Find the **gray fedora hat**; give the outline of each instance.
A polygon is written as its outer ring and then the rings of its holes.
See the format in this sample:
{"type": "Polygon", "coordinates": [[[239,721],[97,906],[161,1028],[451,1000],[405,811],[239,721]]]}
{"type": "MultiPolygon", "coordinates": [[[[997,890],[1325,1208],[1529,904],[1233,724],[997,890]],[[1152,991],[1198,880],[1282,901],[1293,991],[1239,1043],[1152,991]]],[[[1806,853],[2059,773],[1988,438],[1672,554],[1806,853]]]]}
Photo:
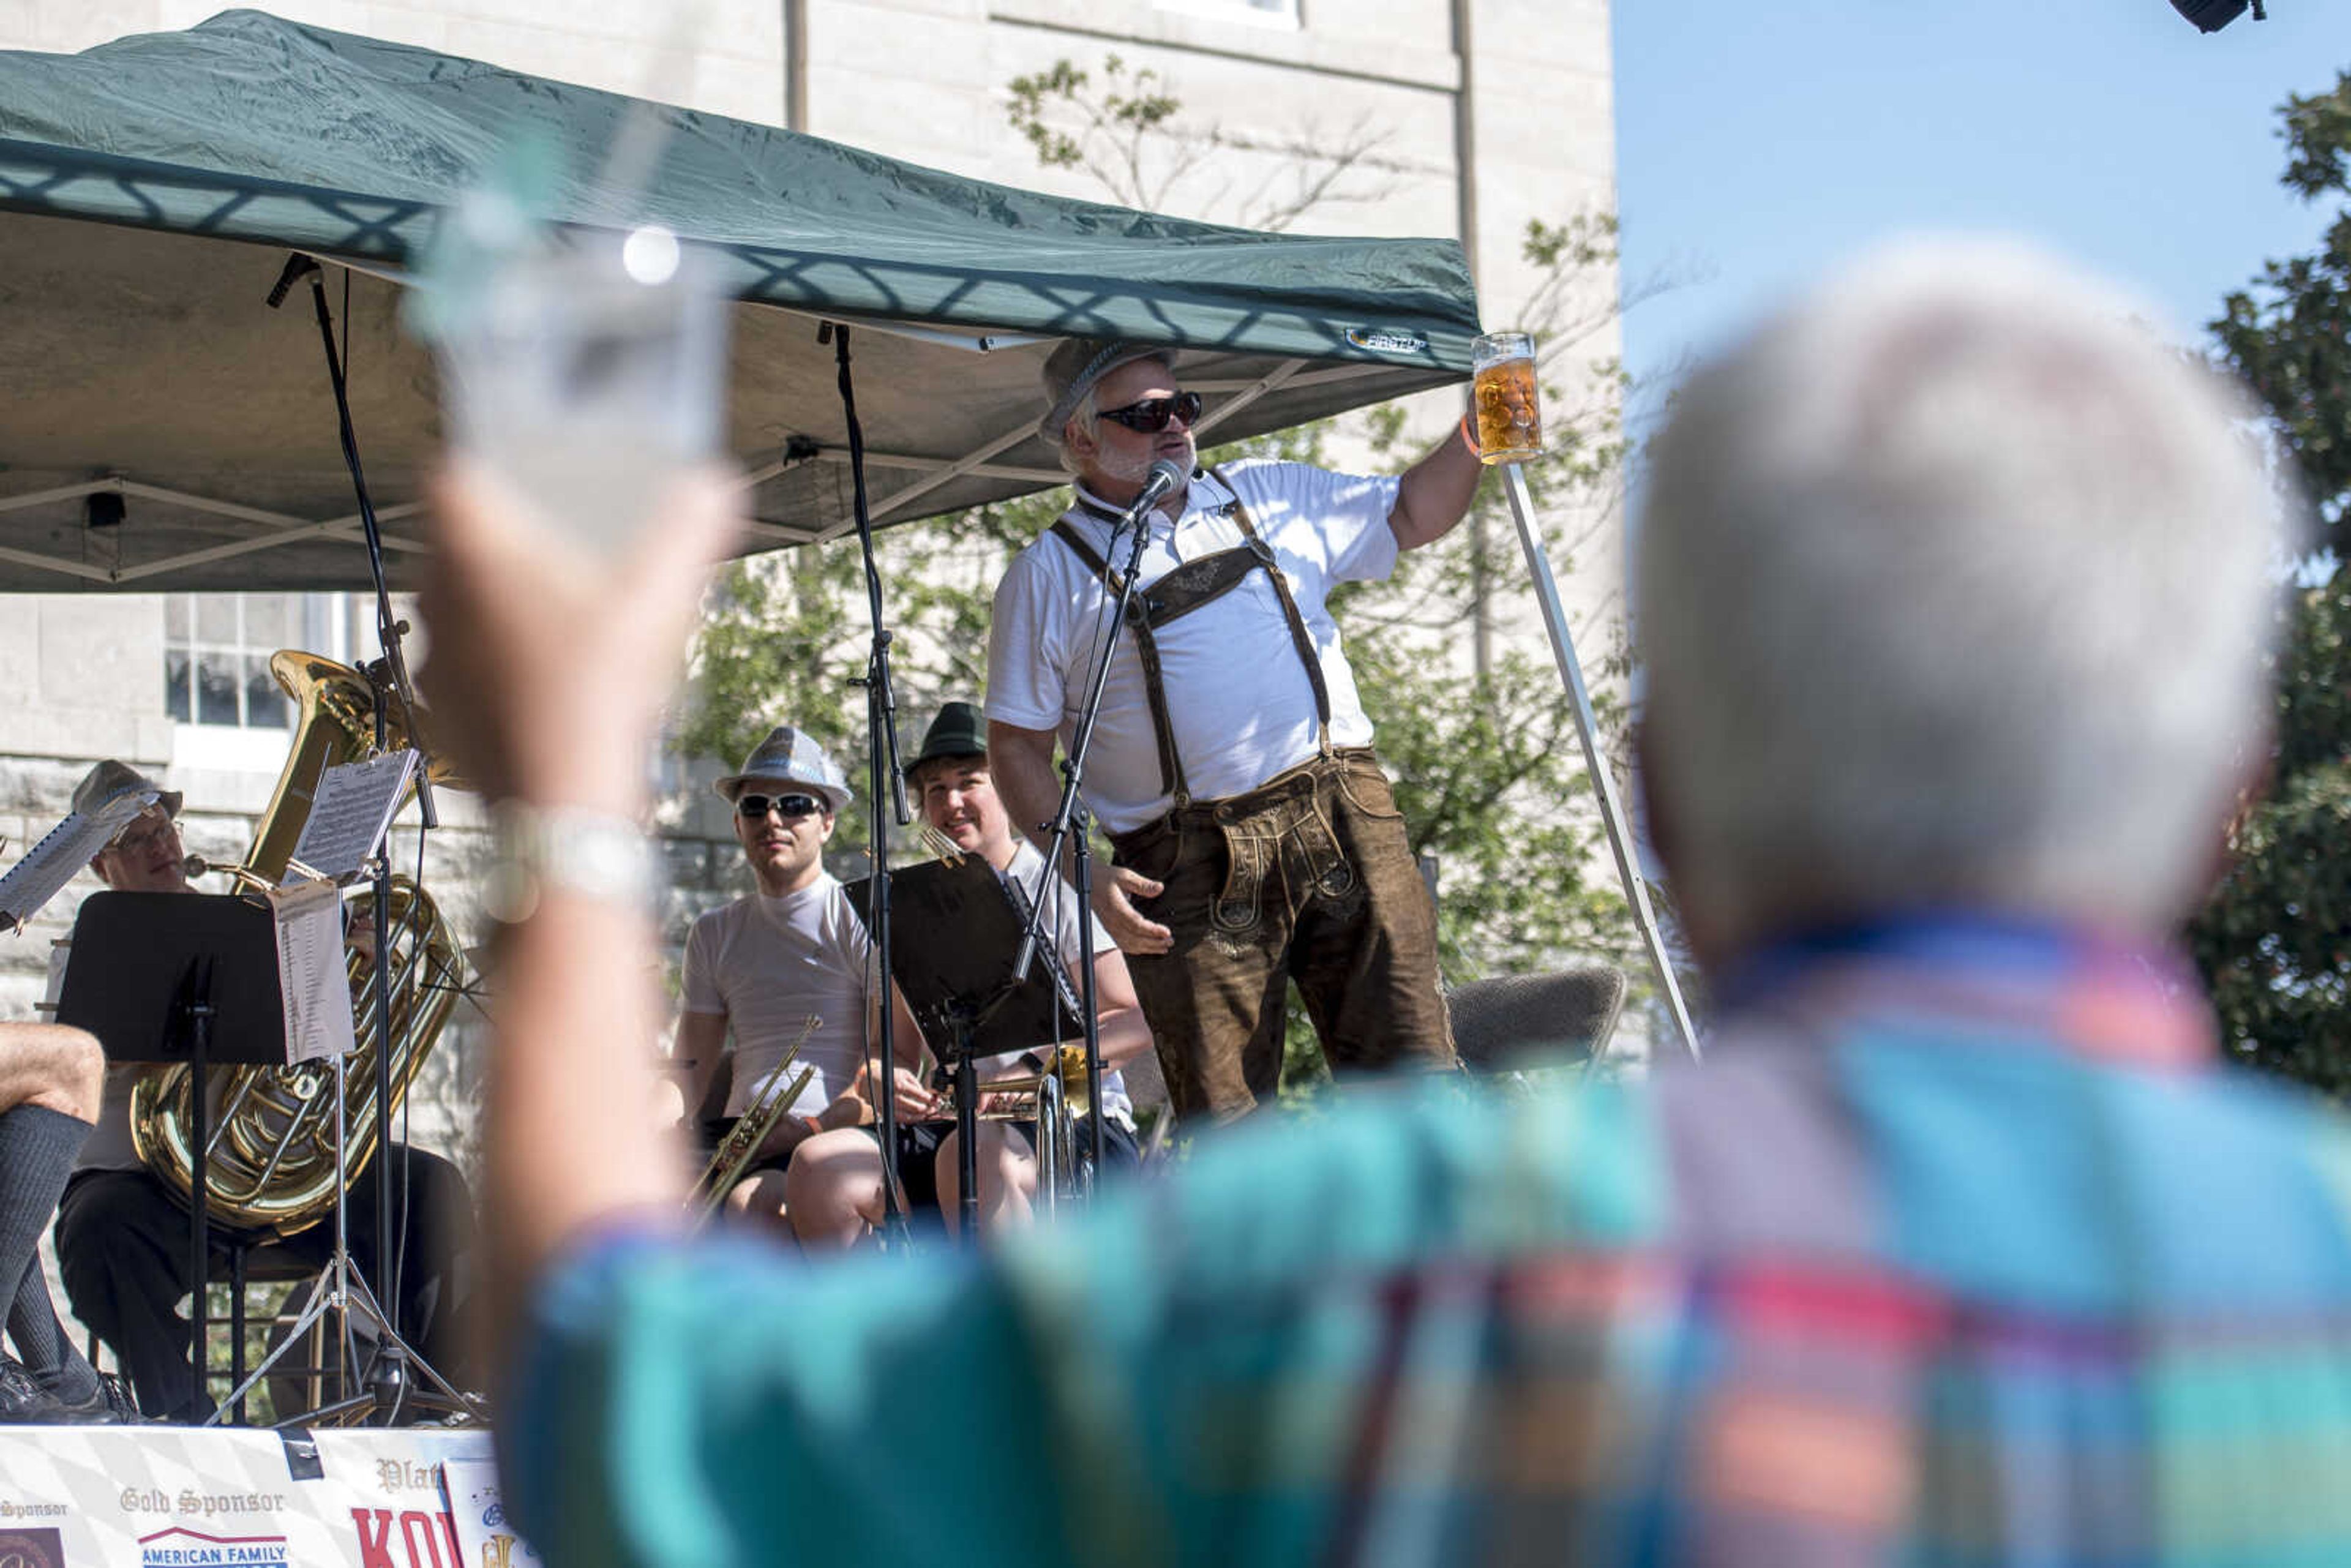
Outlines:
{"type": "Polygon", "coordinates": [[[1081,401],[1102,378],[1122,366],[1141,360],[1156,360],[1172,367],[1176,350],[1128,340],[1074,338],[1062,340],[1047,360],[1042,378],[1050,406],[1037,426],[1043,438],[1057,447],[1062,444],[1065,426],[1081,401]]]}
{"type": "Polygon", "coordinates": [[[120,761],[110,758],[97,763],[75,788],[70,803],[72,811],[90,812],[124,793],[153,794],[168,818],[177,819],[183,799],[182,791],[164,789],[146,776],[120,761]]]}
{"type": "Polygon", "coordinates": [[[715,787],[721,797],[732,802],[743,786],[753,781],[801,785],[826,800],[829,810],[838,813],[852,798],[842,769],[813,738],[791,726],[778,726],[753,748],[738,772],[718,779],[715,787]]]}

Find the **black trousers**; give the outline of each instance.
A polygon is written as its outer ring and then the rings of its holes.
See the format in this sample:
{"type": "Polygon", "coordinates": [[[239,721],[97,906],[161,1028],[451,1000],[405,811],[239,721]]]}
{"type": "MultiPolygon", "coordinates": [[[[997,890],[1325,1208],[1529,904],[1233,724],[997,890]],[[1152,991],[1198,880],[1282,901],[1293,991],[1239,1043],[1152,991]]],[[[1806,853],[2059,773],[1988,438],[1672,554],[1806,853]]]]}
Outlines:
{"type": "MultiPolygon", "coordinates": [[[[189,1291],[188,1209],[148,1171],[83,1171],[69,1182],[59,1206],[55,1238],[64,1287],[75,1314],[115,1352],[143,1414],[193,1423],[208,1417],[214,1407],[210,1397],[189,1398],[189,1324],[177,1305],[189,1291]]],[[[350,1256],[404,1338],[444,1377],[462,1388],[475,1383],[464,1363],[468,1345],[460,1322],[475,1239],[474,1209],[463,1178],[451,1164],[431,1154],[394,1145],[389,1160],[373,1160],[352,1185],[348,1201],[350,1256]],[[393,1218],[399,1260],[397,1294],[376,1279],[377,1184],[388,1168],[397,1183],[403,1166],[408,1180],[404,1225],[400,1186],[393,1187],[393,1218]]],[[[271,1259],[292,1256],[309,1267],[323,1268],[332,1252],[331,1219],[268,1248],[271,1259]]],[[[215,1225],[207,1278],[227,1279],[230,1234],[215,1225]]]]}

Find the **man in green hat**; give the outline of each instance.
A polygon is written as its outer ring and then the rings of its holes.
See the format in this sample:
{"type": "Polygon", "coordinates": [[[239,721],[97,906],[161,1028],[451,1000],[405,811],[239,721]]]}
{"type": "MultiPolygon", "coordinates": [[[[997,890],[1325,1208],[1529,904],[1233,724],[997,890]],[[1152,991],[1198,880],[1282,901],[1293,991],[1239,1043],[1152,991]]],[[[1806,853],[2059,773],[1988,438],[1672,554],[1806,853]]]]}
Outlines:
{"type": "MultiPolygon", "coordinates": [[[[962,852],[980,856],[1028,903],[1050,895],[1045,936],[1078,987],[1082,984],[1076,893],[1060,876],[1048,878],[1042,856],[1015,830],[988,778],[985,716],[971,703],[949,702],[935,716],[907,772],[926,826],[962,852]]],[[[826,1134],[802,1147],[787,1175],[794,1228],[805,1247],[855,1240],[879,1195],[879,1155],[872,1141],[851,1132],[826,1134]]],[[[1117,944],[1097,926],[1092,956],[1102,1051],[1106,1071],[1102,1085],[1104,1162],[1133,1165],[1137,1157],[1131,1103],[1117,1067],[1150,1049],[1151,1037],[1117,944]]],[[[989,1229],[1028,1219],[1037,1184],[1036,1162],[1026,1136],[999,1122],[980,1124],[981,1224],[989,1229]]],[[[941,1136],[931,1166],[940,1209],[953,1227],[959,1192],[957,1134],[941,1136]]],[[[980,1081],[1037,1071],[1041,1064],[1032,1051],[1011,1051],[977,1063],[980,1081]]]]}

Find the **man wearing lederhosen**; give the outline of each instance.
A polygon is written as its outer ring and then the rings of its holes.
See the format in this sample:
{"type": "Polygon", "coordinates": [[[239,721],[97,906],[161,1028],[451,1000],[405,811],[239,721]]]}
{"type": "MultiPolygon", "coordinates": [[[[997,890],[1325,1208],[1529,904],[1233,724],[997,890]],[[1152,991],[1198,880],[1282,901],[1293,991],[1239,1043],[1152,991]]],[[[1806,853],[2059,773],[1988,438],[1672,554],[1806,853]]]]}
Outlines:
{"type": "Polygon", "coordinates": [[[1048,360],[1043,433],[1076,478],[1074,506],[1013,562],[996,595],[988,671],[989,763],[1014,820],[1035,839],[1059,798],[1054,746],[1073,735],[1101,624],[1131,537],[1114,527],[1159,460],[1172,460],[1187,476],[1151,511],[1134,614],[1121,632],[1086,769],[1085,800],[1113,841],[1116,864],[1095,886],[1097,914],[1125,951],[1178,1115],[1224,1122],[1244,1115],[1278,1083],[1286,986],[1294,979],[1334,1069],[1452,1068],[1456,1062],[1437,977],[1434,911],[1393,800],[1325,597],[1335,583],[1387,577],[1399,552],[1439,539],[1466,515],[1480,470],[1465,434],[1452,434],[1398,477],[1348,476],[1291,463],[1249,460],[1207,472],[1195,469],[1199,395],[1183,391],[1170,350],[1072,339],[1048,360]]]}

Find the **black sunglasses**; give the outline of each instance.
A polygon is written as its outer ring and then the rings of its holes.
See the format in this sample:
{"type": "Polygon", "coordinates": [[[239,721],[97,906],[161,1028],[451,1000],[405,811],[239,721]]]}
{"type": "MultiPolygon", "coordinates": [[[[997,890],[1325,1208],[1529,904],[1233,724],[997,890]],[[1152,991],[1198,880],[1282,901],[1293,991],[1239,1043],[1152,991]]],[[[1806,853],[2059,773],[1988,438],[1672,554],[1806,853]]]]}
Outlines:
{"type": "Polygon", "coordinates": [[[771,810],[788,820],[810,816],[822,810],[821,802],[808,794],[797,793],[772,797],[756,793],[742,793],[736,798],[736,810],[744,819],[758,820],[765,818],[771,810]]]}
{"type": "Polygon", "coordinates": [[[1171,396],[1148,398],[1117,409],[1100,411],[1099,417],[1110,420],[1138,433],[1155,434],[1165,430],[1173,420],[1179,419],[1189,428],[1197,422],[1203,408],[1203,400],[1200,394],[1191,392],[1180,392],[1171,396]]]}

